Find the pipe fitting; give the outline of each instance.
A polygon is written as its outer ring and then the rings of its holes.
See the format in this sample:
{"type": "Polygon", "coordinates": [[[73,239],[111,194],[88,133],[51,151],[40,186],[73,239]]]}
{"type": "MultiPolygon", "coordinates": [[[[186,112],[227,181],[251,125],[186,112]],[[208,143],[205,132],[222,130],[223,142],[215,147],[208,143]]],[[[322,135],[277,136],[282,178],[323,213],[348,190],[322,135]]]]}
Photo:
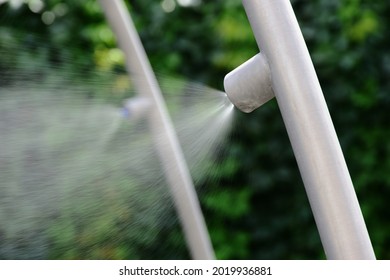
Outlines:
{"type": "Polygon", "coordinates": [[[271,99],[275,96],[271,84],[271,74],[267,60],[263,54],[259,53],[226,75],[224,79],[224,85],[225,91],[230,101],[240,110],[246,113],[249,113],[256,109],[271,99]]]}
{"type": "Polygon", "coordinates": [[[150,109],[151,105],[151,101],[150,99],[146,97],[137,96],[127,99],[125,99],[123,103],[122,114],[125,118],[132,119],[137,119],[144,116],[150,109]]]}

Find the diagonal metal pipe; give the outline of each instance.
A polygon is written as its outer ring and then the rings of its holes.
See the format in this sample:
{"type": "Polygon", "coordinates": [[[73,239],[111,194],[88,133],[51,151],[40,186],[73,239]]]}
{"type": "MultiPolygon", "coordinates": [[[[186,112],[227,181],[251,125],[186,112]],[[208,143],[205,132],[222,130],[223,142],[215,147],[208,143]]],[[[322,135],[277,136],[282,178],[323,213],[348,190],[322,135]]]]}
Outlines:
{"type": "Polygon", "coordinates": [[[215,259],[214,253],[193,183],[176,134],[169,116],[156,78],[150,64],[140,39],[129,14],[122,0],[99,0],[104,12],[116,35],[119,45],[125,54],[126,60],[126,64],[130,77],[134,81],[137,92],[143,97],[150,99],[150,106],[148,114],[150,129],[154,137],[154,142],[165,172],[179,217],[183,228],[185,237],[193,259],[215,259]]]}
{"type": "MultiPolygon", "coordinates": [[[[289,0],[243,0],[243,4],[255,36],[258,46],[268,63],[270,74],[270,82],[281,112],[293,149],[305,187],[326,255],[328,259],[376,259],[368,233],[340,145],[310,56],[293,10],[289,0]]],[[[265,93],[259,87],[258,95],[270,96],[265,93]]],[[[232,91],[242,93],[246,88],[232,91]]],[[[265,85],[268,80],[263,78],[265,85]]],[[[264,99],[264,96],[254,98],[264,99]]],[[[234,96],[228,98],[235,100],[234,96]]]]}

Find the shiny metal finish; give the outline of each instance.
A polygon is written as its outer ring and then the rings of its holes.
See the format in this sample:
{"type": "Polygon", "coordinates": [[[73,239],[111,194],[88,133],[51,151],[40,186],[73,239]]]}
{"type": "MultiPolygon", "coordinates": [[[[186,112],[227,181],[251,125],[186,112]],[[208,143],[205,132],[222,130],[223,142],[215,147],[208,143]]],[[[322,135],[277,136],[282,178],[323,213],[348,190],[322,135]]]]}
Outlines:
{"type": "Polygon", "coordinates": [[[289,0],[243,0],[243,4],[261,52],[266,56],[271,72],[272,87],[282,114],[306,190],[319,232],[324,249],[328,259],[376,259],[361,211],[334,127],[314,68],[293,10],[289,0]]]}

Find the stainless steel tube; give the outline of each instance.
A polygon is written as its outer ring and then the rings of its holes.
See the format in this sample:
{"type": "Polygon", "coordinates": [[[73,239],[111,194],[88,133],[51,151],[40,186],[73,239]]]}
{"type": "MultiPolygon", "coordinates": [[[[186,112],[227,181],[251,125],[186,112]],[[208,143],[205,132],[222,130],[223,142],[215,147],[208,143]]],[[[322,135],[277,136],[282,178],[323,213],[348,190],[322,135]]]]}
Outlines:
{"type": "Polygon", "coordinates": [[[150,128],[155,140],[156,147],[161,160],[182,225],[188,246],[191,254],[194,259],[215,259],[214,254],[207,230],[197,197],[190,174],[175,132],[166,108],[165,103],[163,98],[155,76],[130,16],[122,0],[99,0],[101,5],[111,26],[116,34],[118,42],[126,57],[126,64],[131,78],[134,82],[138,93],[151,100],[149,119],[150,128]]]}
{"type": "Polygon", "coordinates": [[[242,0],[259,48],[267,59],[271,73],[272,86],[285,123],[315,219],[327,258],[332,259],[376,259],[373,250],[362,214],[333,124],[314,68],[293,10],[289,0],[242,0]]]}

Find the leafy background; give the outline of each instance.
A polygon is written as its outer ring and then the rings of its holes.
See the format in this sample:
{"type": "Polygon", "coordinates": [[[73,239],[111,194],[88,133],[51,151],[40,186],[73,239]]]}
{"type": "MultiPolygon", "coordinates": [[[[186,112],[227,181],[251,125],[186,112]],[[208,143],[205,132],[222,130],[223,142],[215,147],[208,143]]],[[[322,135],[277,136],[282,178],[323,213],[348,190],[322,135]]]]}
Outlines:
{"type": "MultiPolygon", "coordinates": [[[[390,138],[389,127],[390,77],[389,27],[390,1],[338,0],[294,0],[292,3],[315,66],[354,184],[377,257],[383,259],[390,259],[390,230],[388,200],[390,196],[390,138]]],[[[317,231],[295,160],[276,102],[272,101],[251,114],[235,113],[234,125],[222,152],[215,159],[213,170],[198,183],[200,199],[217,257],[221,259],[321,259],[325,258],[317,231]]],[[[158,0],[127,1],[127,3],[154,69],[168,75],[179,75],[221,90],[224,75],[258,52],[248,21],[239,0],[210,1],[158,0]]],[[[10,65],[31,65],[66,66],[73,79],[80,82],[88,78],[88,69],[113,73],[116,84],[124,80],[123,57],[96,1],[24,0],[1,0],[0,5],[0,41],[6,38],[36,50],[25,53],[1,43],[0,50],[8,55],[0,57],[0,74],[9,76],[13,69],[10,65]]],[[[51,229],[52,237],[47,258],[138,259],[189,258],[178,221],[174,219],[140,239],[141,234],[133,234],[127,224],[130,218],[122,215],[119,224],[123,226],[111,231],[110,217],[94,217],[92,231],[72,232],[69,218],[51,229]],[[136,244],[136,249],[127,247],[129,243],[136,244]]],[[[97,91],[93,93],[116,103],[127,93],[115,94],[97,91]]],[[[5,86],[11,80],[0,78],[0,86],[5,86]]],[[[155,217],[148,222],[157,223],[155,217]]]]}

